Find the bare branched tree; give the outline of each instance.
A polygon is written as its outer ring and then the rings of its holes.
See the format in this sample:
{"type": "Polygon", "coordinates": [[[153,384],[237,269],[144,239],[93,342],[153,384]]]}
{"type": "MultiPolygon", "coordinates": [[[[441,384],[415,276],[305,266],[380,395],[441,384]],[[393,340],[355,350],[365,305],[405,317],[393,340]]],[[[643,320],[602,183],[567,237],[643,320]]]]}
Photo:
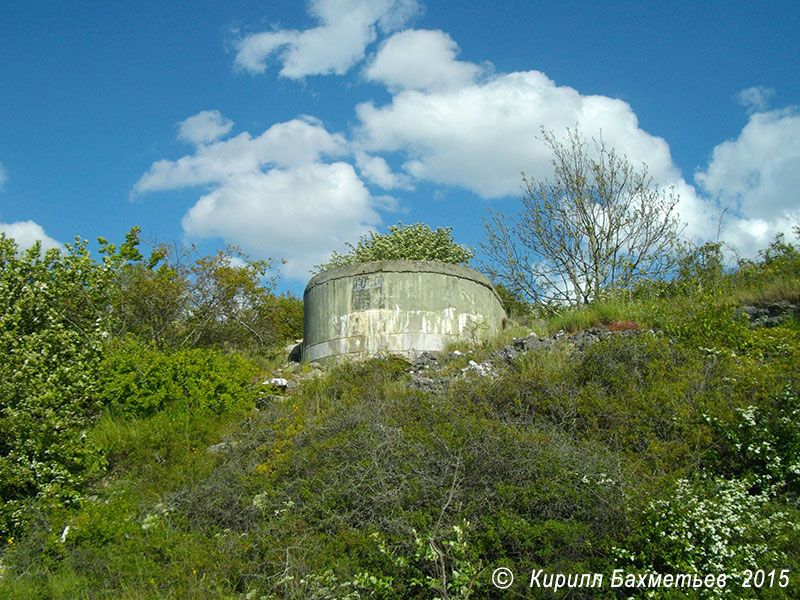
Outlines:
{"type": "Polygon", "coordinates": [[[548,306],[587,303],[606,290],[624,288],[639,279],[662,277],[674,267],[676,246],[682,228],[675,210],[679,198],[672,189],[665,191],[654,184],[645,165],[638,169],[624,156],[620,156],[601,139],[593,141],[593,153],[586,139],[575,129],[568,129],[565,141],[559,141],[553,132],[542,129],[542,139],[552,153],[553,180],[538,181],[523,175],[522,209],[514,218],[493,210],[484,222],[487,238],[480,246],[491,261],[484,270],[496,281],[534,302],[548,306]]]}

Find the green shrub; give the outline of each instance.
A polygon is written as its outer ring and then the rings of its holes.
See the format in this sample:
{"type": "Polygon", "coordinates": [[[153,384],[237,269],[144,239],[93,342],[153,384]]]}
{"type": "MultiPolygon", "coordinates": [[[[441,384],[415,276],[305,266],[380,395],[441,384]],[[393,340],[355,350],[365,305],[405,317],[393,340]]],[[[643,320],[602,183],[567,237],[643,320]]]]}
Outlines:
{"type": "Polygon", "coordinates": [[[786,496],[795,500],[800,496],[800,402],[796,394],[788,383],[782,393],[758,406],[752,404],[735,410],[733,417],[727,421],[709,417],[718,440],[715,445],[716,467],[718,471],[740,479],[750,481],[759,491],[786,496]]]}
{"type": "Polygon", "coordinates": [[[522,295],[513,291],[502,284],[496,283],[494,287],[500,299],[508,317],[513,319],[530,317],[534,311],[534,306],[525,300],[522,295]]]}
{"type": "Polygon", "coordinates": [[[345,244],[351,249],[344,255],[334,251],[329,261],[314,267],[318,272],[329,268],[364,262],[387,260],[427,260],[466,265],[475,254],[472,250],[455,242],[451,236],[452,227],[432,229],[424,223],[417,223],[410,225],[399,224],[390,226],[387,234],[370,233],[364,236],[354,245],[350,243],[345,244]]]}
{"type": "MultiPolygon", "coordinates": [[[[749,484],[744,481],[710,477],[691,481],[684,479],[679,480],[668,498],[651,501],[638,530],[640,537],[632,539],[627,548],[615,548],[615,553],[628,572],[681,573],[727,575],[726,588],[705,588],[693,591],[697,598],[719,598],[730,597],[740,590],[748,596],[742,586],[745,570],[791,569],[796,563],[796,556],[792,556],[800,537],[794,509],[781,509],[770,502],[768,493],[751,493],[749,484]]],[[[771,598],[796,598],[797,583],[789,589],[764,590],[771,598]]],[[[682,598],[666,588],[647,591],[647,598],[682,598]]]]}
{"type": "Polygon", "coordinates": [[[148,416],[170,405],[179,406],[190,412],[208,412],[220,413],[228,410],[238,402],[252,401],[257,393],[252,384],[254,368],[237,355],[227,355],[212,349],[158,350],[129,338],[111,344],[102,362],[98,392],[113,411],[130,416],[148,416]]]}
{"type": "Polygon", "coordinates": [[[38,244],[19,254],[13,241],[0,234],[0,348],[4,349],[0,362],[0,538],[21,528],[31,507],[74,502],[84,481],[103,468],[103,456],[87,439],[85,432],[100,409],[95,397],[98,366],[108,323],[106,311],[111,283],[111,272],[92,260],[83,242],[77,241],[63,253],[53,249],[41,256],[38,244]]]}
{"type": "MultiPolygon", "coordinates": [[[[196,249],[159,244],[146,262],[138,251],[139,229],[135,228],[128,234],[127,241],[131,263],[117,264],[113,270],[115,288],[109,305],[113,319],[113,333],[117,336],[134,335],[158,346],[175,349],[189,347],[212,347],[254,352],[263,352],[302,335],[302,301],[290,294],[275,295],[278,278],[273,260],[252,260],[235,247],[227,247],[213,255],[197,256],[196,249]]],[[[114,250],[114,246],[104,243],[104,248],[114,250]]]]}
{"type": "MultiPolygon", "coordinates": [[[[0,581],[0,598],[240,598],[428,600],[433,597],[484,599],[518,595],[545,598],[559,595],[527,588],[524,572],[605,573],[607,583],[612,570],[741,574],[743,568],[791,569],[791,587],[754,590],[748,597],[781,600],[800,597],[795,574],[799,568],[800,435],[798,431],[800,346],[797,321],[758,329],[733,316],[732,293],[787,275],[791,260],[767,276],[760,265],[749,282],[719,271],[711,256],[681,280],[600,300],[563,318],[576,326],[628,320],[659,326],[661,333],[618,334],[582,350],[566,343],[493,362],[490,375],[463,369],[469,361],[489,359],[491,347],[439,358],[437,371],[411,375],[409,362],[393,356],[335,365],[280,396],[252,408],[251,368],[243,361],[211,350],[169,350],[132,337],[97,346],[84,444],[99,448],[109,467],[76,502],[30,510],[33,523],[0,553],[7,574],[0,581]],[[518,575],[514,589],[499,593],[491,584],[491,569],[505,565],[518,575]],[[112,408],[95,421],[92,416],[107,405],[112,408]]],[[[685,598],[686,589],[611,590],[562,589],[570,598],[685,598]]],[[[726,597],[741,598],[741,579],[730,580],[726,597]]],[[[46,363],[30,358],[31,374],[44,372],[46,363]]],[[[692,592],[692,597],[715,596],[718,590],[692,592]]]]}

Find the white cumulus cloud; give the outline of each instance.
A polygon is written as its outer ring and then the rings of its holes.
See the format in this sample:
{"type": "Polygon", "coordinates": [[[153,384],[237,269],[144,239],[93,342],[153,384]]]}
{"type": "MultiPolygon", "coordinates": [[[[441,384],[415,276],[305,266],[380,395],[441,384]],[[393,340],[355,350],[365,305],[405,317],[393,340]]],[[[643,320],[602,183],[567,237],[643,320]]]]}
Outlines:
{"type": "Polygon", "coordinates": [[[540,138],[540,127],[559,133],[576,126],[589,138],[602,135],[605,142],[637,164],[646,163],[657,182],[666,185],[679,182],[679,174],[672,161],[667,143],[639,128],[635,113],[626,102],[602,96],[582,95],[574,89],[557,85],[540,71],[530,71],[498,75],[487,81],[436,91],[404,90],[394,95],[390,104],[378,107],[371,103],[360,104],[356,109],[360,122],[357,133],[359,143],[365,151],[377,154],[384,152],[399,152],[405,157],[404,170],[413,177],[443,184],[461,186],[487,198],[518,194],[522,170],[534,178],[545,178],[551,174],[550,153],[540,138]]]}
{"type": "Polygon", "coordinates": [[[138,193],[187,187],[224,181],[256,171],[268,165],[280,167],[290,167],[319,160],[322,155],[335,156],[344,154],[348,151],[343,137],[338,134],[330,134],[315,119],[305,118],[276,124],[255,138],[246,132],[229,139],[198,147],[195,154],[183,157],[175,161],[163,160],[155,162],[134,186],[134,191],[138,193]]]}
{"type": "Polygon", "coordinates": [[[231,120],[224,118],[218,110],[206,110],[186,119],[178,124],[178,138],[196,145],[212,142],[227,134],[235,124],[231,120]]]}
{"type": "Polygon", "coordinates": [[[42,226],[31,220],[26,221],[19,221],[12,223],[0,223],[0,232],[9,238],[13,238],[16,242],[19,249],[21,250],[30,248],[37,241],[41,241],[41,252],[53,248],[64,249],[64,245],[47,235],[42,226]]]}
{"type": "Polygon", "coordinates": [[[183,228],[190,236],[209,237],[219,236],[259,255],[285,258],[287,262],[283,269],[286,275],[301,280],[309,276],[309,268],[328,259],[332,248],[342,249],[345,242],[357,239],[379,220],[368,191],[349,163],[337,162],[330,164],[313,163],[287,170],[275,169],[265,172],[253,172],[224,184],[200,199],[183,219],[183,228]]]}
{"type": "Polygon", "coordinates": [[[520,195],[521,172],[540,180],[552,177],[551,152],[541,139],[541,128],[561,136],[570,128],[577,128],[588,139],[602,139],[608,147],[625,156],[637,167],[646,165],[654,183],[680,196],[676,210],[682,223],[687,224],[683,235],[694,240],[714,239],[721,209],[716,203],[700,195],[695,187],[686,182],[673,162],[667,142],[641,129],[632,107],[624,101],[600,95],[585,95],[570,87],[558,85],[539,71],[516,72],[488,77],[476,66],[468,70],[456,58],[457,47],[444,33],[411,31],[396,34],[384,44],[364,74],[385,84],[394,95],[388,104],[361,103],[356,109],[359,122],[355,135],[359,148],[370,156],[393,155],[402,157],[404,174],[414,179],[468,189],[487,199],[520,195]],[[426,54],[431,56],[431,72],[439,72],[444,85],[436,85],[436,76],[412,73],[411,61],[423,61],[426,54]],[[424,40],[430,45],[424,52],[415,54],[415,46],[425,47],[424,40]],[[383,52],[393,60],[381,62],[383,52]],[[408,51],[408,59],[403,59],[403,47],[408,51]]]}
{"type": "Polygon", "coordinates": [[[796,224],[800,207],[798,192],[800,188],[800,111],[797,107],[752,114],[737,139],[725,141],[714,148],[707,169],[696,173],[695,179],[704,191],[722,207],[731,211],[727,220],[724,238],[734,244],[748,257],[768,244],[777,232],[790,232],[792,224],[796,224]]]}
{"type": "Polygon", "coordinates": [[[384,85],[392,96],[386,103],[362,102],[355,107],[356,121],[349,138],[327,132],[317,120],[304,118],[276,125],[257,137],[244,133],[230,139],[199,146],[194,155],[155,163],[134,188],[139,192],[196,185],[213,186],[184,218],[185,230],[195,235],[220,235],[251,249],[290,247],[290,272],[299,273],[298,265],[319,262],[343,240],[353,240],[378,220],[379,198],[370,195],[364,182],[386,189],[409,189],[416,181],[460,187],[488,199],[520,195],[521,171],[535,179],[552,177],[551,152],[541,138],[541,128],[559,135],[574,127],[589,139],[599,139],[638,166],[645,163],[655,183],[680,195],[678,211],[688,237],[698,241],[715,239],[720,216],[727,208],[723,240],[736,243],[745,254],[765,245],[776,231],[788,229],[800,186],[798,156],[800,120],[795,109],[764,112],[774,91],[760,86],[741,91],[737,97],[752,116],[739,138],[716,146],[707,169],[695,174],[696,187],[686,181],[673,161],[666,141],[643,130],[632,107],[622,99],[586,94],[555,82],[537,70],[495,74],[491,67],[458,60],[459,46],[445,31],[401,29],[418,7],[416,0],[313,0],[309,10],[320,26],[304,30],[279,30],[251,35],[240,41],[235,65],[252,72],[263,72],[271,58],[281,65],[280,76],[295,78],[328,73],[343,74],[365,59],[368,47],[381,35],[388,35],[361,70],[362,79],[384,85]],[[276,227],[269,215],[278,215],[288,227],[276,227]]]}
{"type": "Polygon", "coordinates": [[[378,31],[386,33],[401,27],[420,9],[416,0],[312,0],[309,5],[309,14],[319,22],[319,26],[301,31],[295,30],[277,30],[251,34],[239,41],[235,65],[252,73],[261,73],[265,71],[269,59],[274,56],[281,65],[280,75],[288,78],[299,79],[309,75],[328,74],[343,74],[356,64],[364,59],[366,47],[376,40],[378,31]]]}
{"type": "Polygon", "coordinates": [[[376,55],[364,71],[365,77],[369,80],[379,82],[394,90],[408,89],[421,90],[434,90],[461,87],[472,83],[482,70],[478,65],[467,62],[457,61],[458,46],[452,38],[442,31],[420,30],[405,30],[395,34],[383,43],[376,55]]]}
{"type": "MultiPolygon", "coordinates": [[[[641,129],[632,106],[621,100],[599,95],[585,95],[568,86],[559,86],[539,70],[489,75],[477,66],[455,60],[458,48],[446,33],[407,30],[396,34],[384,43],[364,73],[367,78],[384,83],[393,95],[391,101],[381,106],[366,101],[355,108],[359,121],[354,135],[360,151],[372,157],[401,157],[404,172],[391,174],[395,177],[404,175],[417,180],[461,187],[488,199],[520,195],[521,172],[540,180],[552,177],[551,152],[541,139],[541,128],[562,136],[568,128],[577,128],[589,140],[602,138],[606,146],[627,157],[636,167],[645,164],[656,185],[680,198],[676,209],[687,238],[700,241],[714,238],[722,208],[714,199],[703,195],[684,179],[673,161],[667,141],[641,129]],[[424,71],[427,56],[430,70],[424,71]]],[[[362,170],[371,181],[379,180],[362,170]]]]}
{"type": "Polygon", "coordinates": [[[211,187],[185,215],[182,222],[185,233],[194,237],[220,237],[259,257],[283,258],[288,261],[281,271],[288,276],[300,280],[307,278],[311,266],[326,261],[333,249],[343,249],[345,241],[357,239],[380,220],[375,208],[381,202],[373,198],[351,164],[333,159],[350,153],[343,135],[329,133],[319,121],[307,117],[276,124],[254,138],[247,131],[232,138],[199,145],[194,153],[173,161],[163,160],[154,163],[135,185],[133,191],[139,194],[202,185],[211,187]]]}

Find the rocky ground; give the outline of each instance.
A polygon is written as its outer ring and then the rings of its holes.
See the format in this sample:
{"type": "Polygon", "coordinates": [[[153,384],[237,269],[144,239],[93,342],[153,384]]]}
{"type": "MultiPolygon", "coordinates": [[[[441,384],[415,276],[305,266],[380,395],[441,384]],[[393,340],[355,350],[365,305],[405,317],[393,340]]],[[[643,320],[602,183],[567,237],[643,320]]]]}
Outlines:
{"type": "Polygon", "coordinates": [[[417,357],[412,366],[411,373],[411,384],[414,388],[429,391],[442,391],[456,377],[473,375],[490,376],[499,365],[511,362],[524,353],[539,351],[548,351],[564,347],[572,350],[583,351],[599,341],[615,336],[632,336],[646,334],[655,335],[653,331],[638,329],[626,324],[616,329],[600,326],[594,327],[570,334],[563,331],[544,337],[534,334],[521,338],[514,338],[513,343],[491,352],[488,359],[478,362],[472,359],[457,373],[444,374],[443,365],[463,356],[468,356],[472,352],[464,353],[456,350],[448,353],[426,352],[417,357]]]}
{"type": "Polygon", "coordinates": [[[788,319],[800,317],[800,305],[783,302],[776,302],[758,306],[748,305],[737,308],[734,314],[737,317],[744,314],[748,319],[751,327],[773,327],[779,325],[788,319]]]}

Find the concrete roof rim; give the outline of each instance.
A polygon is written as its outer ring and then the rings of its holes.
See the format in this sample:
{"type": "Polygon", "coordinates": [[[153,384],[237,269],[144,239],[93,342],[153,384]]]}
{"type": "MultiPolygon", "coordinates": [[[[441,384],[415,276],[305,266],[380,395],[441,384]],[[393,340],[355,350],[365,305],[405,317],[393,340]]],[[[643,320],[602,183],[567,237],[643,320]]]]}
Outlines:
{"type": "Polygon", "coordinates": [[[425,272],[449,275],[471,280],[490,289],[502,305],[499,295],[488,278],[484,275],[468,267],[451,263],[423,260],[384,260],[380,261],[363,262],[332,268],[317,274],[310,279],[304,291],[304,297],[311,288],[329,281],[364,274],[383,272],[425,272]]]}

